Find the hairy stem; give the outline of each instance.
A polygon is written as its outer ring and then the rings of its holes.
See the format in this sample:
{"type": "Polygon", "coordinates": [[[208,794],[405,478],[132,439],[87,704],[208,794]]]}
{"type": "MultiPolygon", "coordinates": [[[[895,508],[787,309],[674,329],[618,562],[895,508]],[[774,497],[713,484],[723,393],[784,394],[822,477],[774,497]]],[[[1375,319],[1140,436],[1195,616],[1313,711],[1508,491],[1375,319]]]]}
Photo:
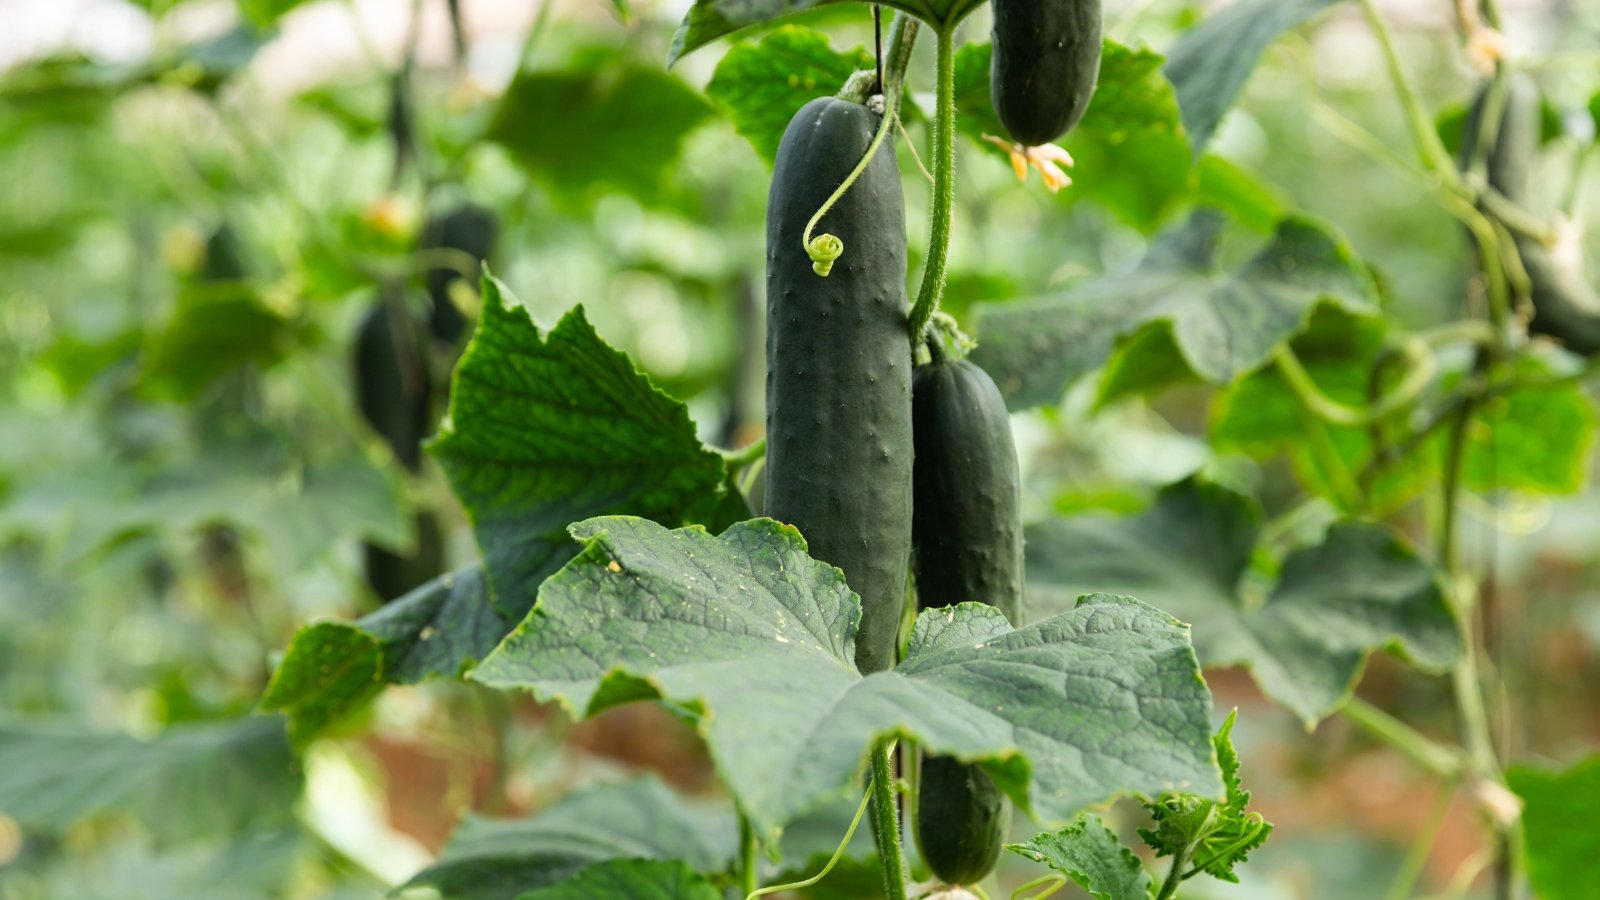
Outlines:
{"type": "Polygon", "coordinates": [[[1436,742],[1417,731],[1411,726],[1358,697],[1352,697],[1340,710],[1341,714],[1352,723],[1373,737],[1398,750],[1423,769],[1441,778],[1452,780],[1460,778],[1462,771],[1462,763],[1457,752],[1436,742]]]}
{"type": "Polygon", "coordinates": [[[893,740],[884,740],[875,745],[872,752],[872,774],[871,795],[872,821],[885,887],[887,900],[906,900],[906,870],[902,851],[899,820],[891,762],[894,745],[893,740]]]}
{"type": "Polygon", "coordinates": [[[916,302],[911,313],[909,334],[913,342],[921,340],[924,329],[941,302],[946,281],[955,189],[955,162],[954,41],[952,31],[947,28],[937,34],[936,114],[934,123],[932,163],[935,180],[932,202],[929,251],[916,302]]]}
{"type": "Polygon", "coordinates": [[[753,825],[749,818],[741,812],[739,818],[741,853],[740,873],[742,881],[742,890],[747,897],[754,894],[760,889],[758,856],[759,846],[753,825]]]}
{"type": "Polygon", "coordinates": [[[1431,120],[1411,86],[1393,42],[1390,32],[1376,7],[1375,0],[1361,0],[1364,12],[1379,44],[1388,68],[1395,92],[1404,109],[1409,127],[1424,166],[1433,174],[1449,185],[1458,181],[1455,163],[1432,124],[1431,120]]]}
{"type": "Polygon", "coordinates": [[[1173,856],[1171,868],[1167,876],[1156,895],[1155,900],[1168,900],[1174,896],[1179,885],[1183,879],[1188,861],[1188,847],[1179,849],[1173,856]]]}

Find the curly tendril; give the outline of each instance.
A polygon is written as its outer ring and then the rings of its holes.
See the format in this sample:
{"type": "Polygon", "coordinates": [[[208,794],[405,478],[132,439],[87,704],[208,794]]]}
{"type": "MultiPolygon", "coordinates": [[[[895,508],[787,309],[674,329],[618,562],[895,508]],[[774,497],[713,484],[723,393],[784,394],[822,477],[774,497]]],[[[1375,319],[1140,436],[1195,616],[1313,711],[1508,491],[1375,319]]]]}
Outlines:
{"type": "Polygon", "coordinates": [[[802,236],[803,247],[813,261],[813,269],[820,277],[826,277],[831,273],[834,263],[843,255],[844,243],[838,236],[826,233],[813,237],[813,233],[823,218],[859,179],[882,146],[898,114],[896,104],[885,98],[885,107],[879,127],[861,160],[809,221],[802,236]]]}

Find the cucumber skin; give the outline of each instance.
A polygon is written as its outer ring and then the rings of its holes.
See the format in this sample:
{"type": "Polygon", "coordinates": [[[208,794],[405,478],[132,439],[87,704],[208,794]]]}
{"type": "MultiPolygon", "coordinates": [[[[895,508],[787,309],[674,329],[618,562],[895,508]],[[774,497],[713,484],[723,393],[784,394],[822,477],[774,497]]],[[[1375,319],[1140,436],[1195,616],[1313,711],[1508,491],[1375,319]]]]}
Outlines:
{"type": "Polygon", "coordinates": [[[992,871],[999,857],[1009,819],[1009,806],[1004,795],[980,766],[966,764],[950,757],[925,755],[922,762],[918,793],[917,843],[924,860],[936,876],[951,885],[972,885],[992,871]]]}
{"type": "MultiPolygon", "coordinates": [[[[1558,264],[1544,245],[1529,236],[1514,234],[1514,240],[1530,282],[1534,316],[1529,323],[1529,333],[1553,338],[1572,351],[1587,357],[1600,353],[1600,296],[1579,272],[1558,264]]],[[[1526,75],[1514,75],[1509,78],[1507,98],[1495,142],[1486,159],[1488,183],[1511,200],[1527,209],[1533,199],[1532,180],[1540,143],[1540,96],[1536,85],[1526,75]]],[[[1463,167],[1471,159],[1477,145],[1479,124],[1486,100],[1487,87],[1478,93],[1464,125],[1462,156],[1463,167]]]]}
{"type": "Polygon", "coordinates": [[[1023,590],[1023,546],[1019,465],[1005,402],[996,385],[984,370],[967,360],[920,365],[913,374],[913,430],[915,442],[913,544],[919,609],[939,608],[965,602],[981,602],[997,607],[1015,627],[1021,625],[1023,590]]]}
{"type": "Polygon", "coordinates": [[[862,106],[832,97],[810,101],[792,120],[780,144],[770,192],[767,221],[767,457],[764,514],[799,528],[813,557],[843,569],[850,587],[862,597],[863,617],[856,638],[856,665],[863,674],[890,669],[895,662],[911,540],[912,427],[910,390],[912,359],[908,330],[906,235],[902,186],[892,147],[881,148],[859,179],[818,226],[818,233],[833,233],[845,242],[844,254],[827,278],[818,277],[801,242],[806,223],[864,155],[880,119],[862,106]]]}
{"type": "MultiPolygon", "coordinates": [[[[1005,401],[987,372],[969,361],[937,361],[917,368],[913,377],[913,416],[915,443],[913,554],[919,609],[937,608],[964,602],[983,602],[998,607],[1014,626],[1021,626],[1023,587],[1020,472],[1005,401]]],[[[970,884],[986,876],[999,858],[1010,806],[983,768],[950,758],[924,755],[918,789],[917,843],[933,873],[951,884],[970,884]]]]}
{"type": "Polygon", "coordinates": [[[1029,147],[1051,143],[1078,124],[1089,106],[1099,73],[1103,36],[1101,0],[993,0],[991,92],[995,112],[1014,140],[1029,147]]]}

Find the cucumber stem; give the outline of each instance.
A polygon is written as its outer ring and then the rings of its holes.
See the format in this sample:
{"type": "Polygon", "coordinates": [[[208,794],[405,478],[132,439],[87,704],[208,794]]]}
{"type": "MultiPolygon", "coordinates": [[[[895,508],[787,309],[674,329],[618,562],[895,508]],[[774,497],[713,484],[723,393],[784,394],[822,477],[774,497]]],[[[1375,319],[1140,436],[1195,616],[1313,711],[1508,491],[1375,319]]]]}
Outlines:
{"type": "Polygon", "coordinates": [[[955,191],[955,154],[954,47],[953,28],[937,31],[936,117],[934,122],[932,164],[935,180],[932,205],[929,250],[916,302],[911,313],[909,333],[913,342],[920,341],[928,322],[939,307],[945,287],[955,191]]]}
{"type": "Polygon", "coordinates": [[[891,740],[878,741],[872,751],[872,818],[887,900],[906,900],[906,872],[901,843],[900,826],[891,766],[891,759],[895,742],[891,740]]]}

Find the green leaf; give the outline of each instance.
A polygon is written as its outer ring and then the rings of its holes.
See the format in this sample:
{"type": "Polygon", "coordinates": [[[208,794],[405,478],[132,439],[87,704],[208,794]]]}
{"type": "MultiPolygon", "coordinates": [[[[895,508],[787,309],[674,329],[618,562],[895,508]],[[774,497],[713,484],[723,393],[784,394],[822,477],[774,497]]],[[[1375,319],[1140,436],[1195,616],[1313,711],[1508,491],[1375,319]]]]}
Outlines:
{"type": "Polygon", "coordinates": [[[660,194],[668,169],[677,158],[685,137],[713,114],[711,108],[699,94],[673,75],[636,65],[618,64],[612,56],[601,65],[562,71],[520,71],[507,90],[485,137],[505,147],[510,156],[559,196],[579,204],[593,198],[597,187],[609,186],[650,202],[660,194]]]}
{"type": "MultiPolygon", "coordinates": [[[[1578,492],[1586,482],[1596,438],[1597,419],[1593,401],[1581,386],[1573,383],[1535,384],[1513,389],[1476,407],[1468,429],[1462,476],[1464,486],[1481,491],[1504,489],[1560,495],[1578,492]]],[[[1303,451],[1303,404],[1275,369],[1265,369],[1222,390],[1212,409],[1211,439],[1217,450],[1242,452],[1260,459],[1288,453],[1304,486],[1327,497],[1338,497],[1322,462],[1303,451]]],[[[1292,346],[1321,391],[1338,402],[1357,407],[1367,404],[1370,371],[1386,345],[1387,329],[1383,320],[1332,315],[1320,310],[1307,330],[1292,346]]],[[[1369,490],[1375,510],[1396,510],[1439,481],[1448,452],[1448,429],[1442,429],[1418,451],[1390,465],[1369,490]]],[[[1346,469],[1358,473],[1370,466],[1375,450],[1370,429],[1327,426],[1334,447],[1346,469]]],[[[1506,376],[1535,382],[1554,373],[1550,363],[1535,356],[1522,357],[1506,376]]],[[[1459,385],[1460,374],[1442,380],[1446,389],[1459,385]]],[[[1403,440],[1405,432],[1392,427],[1391,442],[1403,440]]]]}
{"type": "Polygon", "coordinates": [[[264,28],[271,25],[279,18],[306,0],[239,0],[239,9],[257,28],[264,28]]]}
{"type": "MultiPolygon", "coordinates": [[[[669,67],[685,55],[737,30],[842,1],[838,0],[695,0],[675,34],[668,58],[669,67]]],[[[949,29],[982,4],[984,0],[885,0],[884,6],[910,13],[938,30],[949,29]]]]}
{"type": "Polygon", "coordinates": [[[1070,878],[1097,900],[1149,900],[1151,881],[1139,858],[1110,831],[1096,815],[1080,814],[1071,824],[1056,833],[1040,833],[1027,842],[1007,845],[1007,849],[1024,857],[1046,865],[1070,878]]]}
{"type": "Polygon", "coordinates": [[[290,738],[301,747],[353,712],[388,684],[415,684],[431,678],[454,678],[486,655],[511,629],[511,622],[499,615],[490,604],[480,565],[474,565],[431,581],[356,622],[324,622],[306,626],[296,633],[268,685],[261,702],[262,709],[287,714],[290,738]]]}
{"type": "Polygon", "coordinates": [[[229,373],[247,365],[267,366],[286,356],[299,336],[295,323],[278,310],[272,308],[245,282],[219,282],[189,285],[179,293],[174,310],[162,327],[148,338],[140,377],[144,391],[161,398],[188,402],[229,373]]]}
{"type": "Polygon", "coordinates": [[[282,721],[274,717],[175,727],[150,740],[67,725],[42,726],[13,722],[0,723],[0,811],[31,828],[60,831],[91,814],[120,810],[131,812],[162,841],[237,833],[251,826],[288,824],[303,780],[287,743],[282,721]]]}
{"type": "Polygon", "coordinates": [[[494,278],[484,278],[483,307],[477,331],[455,373],[448,417],[431,447],[472,520],[485,563],[495,608],[508,620],[519,621],[533,603],[540,583],[571,559],[576,550],[565,532],[569,523],[591,516],[612,513],[636,514],[676,525],[699,513],[712,515],[725,474],[721,458],[701,445],[684,405],[659,392],[626,356],[600,340],[579,306],[566,314],[551,332],[542,336],[523,307],[509,305],[506,288],[494,278]]]}
{"type": "Polygon", "coordinates": [[[628,898],[632,900],[722,900],[723,894],[704,877],[682,862],[674,860],[666,861],[629,859],[608,861],[589,866],[571,879],[523,894],[518,900],[590,900],[601,897],[628,898]]]}
{"type": "Polygon", "coordinates": [[[861,604],[837,569],[811,559],[794,529],[762,518],[736,525],[717,538],[696,527],[670,531],[646,520],[614,517],[579,523],[571,531],[587,544],[577,559],[545,583],[534,611],[471,676],[491,686],[527,688],[540,698],[559,700],[577,716],[590,716],[626,702],[659,698],[694,716],[726,786],[760,828],[768,833],[828,800],[857,794],[868,748],[892,733],[915,737],[925,749],[984,765],[1025,810],[1062,820],[1085,805],[1122,792],[1154,795],[1180,789],[1220,794],[1206,719],[1210,700],[1180,623],[1131,599],[1089,597],[1067,614],[1015,631],[992,608],[976,604],[925,613],[918,621],[906,660],[895,670],[863,678],[852,664],[861,604]]]}
{"type": "MultiPolygon", "coordinates": [[[[1063,196],[1088,198],[1103,205],[1126,223],[1143,231],[1153,230],[1191,191],[1191,159],[1172,86],[1161,73],[1162,56],[1145,48],[1131,49],[1108,39],[1104,42],[1101,67],[1093,100],[1081,123],[1061,142],[1077,163],[1070,171],[1075,183],[1063,196]]],[[[956,58],[957,127],[987,153],[1007,157],[1006,151],[982,139],[984,135],[1006,134],[993,109],[990,88],[991,45],[979,44],[962,47],[956,58]]]]}
{"type": "Polygon", "coordinates": [[[173,900],[177,898],[203,898],[207,900],[261,900],[292,895],[290,884],[302,867],[306,841],[294,830],[277,830],[233,836],[224,843],[202,841],[155,849],[137,840],[117,840],[108,846],[97,840],[93,847],[30,859],[27,853],[0,869],[0,894],[9,897],[86,898],[115,898],[119,900],[173,900]],[[19,889],[14,895],[6,890],[14,885],[19,889]]]}
{"type": "Polygon", "coordinates": [[[1300,717],[1308,727],[1335,710],[1351,693],[1370,651],[1397,646],[1419,667],[1437,671],[1448,667],[1460,652],[1460,637],[1433,570],[1385,526],[1358,522],[1336,523],[1322,544],[1296,551],[1283,562],[1280,580],[1261,604],[1244,597],[1245,576],[1261,530],[1261,513],[1247,498],[1216,485],[1190,479],[1164,489],[1148,512],[1129,518],[1094,516],[1053,519],[1028,529],[1028,594],[1035,609],[1048,612],[1069,608],[1077,596],[1090,590],[1133,593],[1193,626],[1195,650],[1206,667],[1249,665],[1262,692],[1300,717]]]}
{"type": "Polygon", "coordinates": [[[1194,153],[1198,157],[1214,133],[1218,124],[1237,98],[1266,48],[1288,30],[1298,26],[1339,0],[1241,0],[1216,13],[1183,35],[1171,49],[1165,71],[1174,86],[1194,153]]]}
{"type": "Polygon", "coordinates": [[[1257,232],[1270,233],[1286,214],[1285,202],[1274,189],[1263,183],[1224,157],[1207,152],[1197,163],[1194,199],[1197,204],[1223,210],[1241,224],[1257,232]]]}
{"type": "MultiPolygon", "coordinates": [[[[457,829],[438,861],[412,879],[407,886],[431,886],[454,900],[510,900],[529,890],[559,884],[593,864],[615,859],[679,860],[698,870],[717,871],[727,866],[738,846],[736,822],[731,811],[690,805],[652,775],[616,785],[593,786],[577,791],[532,817],[519,820],[494,820],[471,816],[457,829]]],[[[601,892],[587,896],[634,896],[601,892]]]]}
{"type": "Polygon", "coordinates": [[[1073,380],[1111,360],[1119,339],[1129,337],[1150,323],[1168,322],[1183,366],[1208,383],[1224,384],[1265,364],[1278,346],[1302,330],[1319,304],[1334,304],[1356,313],[1376,312],[1376,293],[1369,274],[1342,239],[1323,226],[1298,217],[1281,221],[1272,240],[1238,271],[1224,274],[1214,269],[1215,246],[1220,223],[1211,215],[1198,215],[1188,225],[1160,236],[1140,265],[1129,273],[1107,275],[1081,282],[1055,298],[979,307],[977,325],[979,345],[972,359],[992,375],[1013,409],[1056,403],[1073,380]]]}
{"type": "Polygon", "coordinates": [[[796,112],[813,98],[834,94],[856,69],[871,67],[874,58],[861,46],[848,53],[836,52],[825,34],[796,25],[784,25],[756,43],[739,42],[723,57],[706,89],[708,95],[729,114],[737,131],[752,143],[761,157],[772,165],[784,131],[796,112]]]}
{"type": "Polygon", "coordinates": [[[1537,895],[1544,900],[1580,900],[1592,896],[1596,884],[1600,884],[1600,856],[1594,851],[1600,844],[1600,829],[1595,824],[1595,810],[1600,808],[1600,756],[1593,757],[1565,771],[1558,772],[1519,766],[1507,772],[1509,785],[1524,801],[1522,818],[1530,879],[1537,895]]]}
{"type": "Polygon", "coordinates": [[[1194,796],[1178,796],[1146,804],[1156,823],[1156,829],[1141,829],[1140,834],[1159,856],[1181,855],[1184,863],[1223,881],[1239,883],[1232,866],[1246,861],[1250,852],[1264,844],[1274,827],[1258,814],[1246,814],[1250,793],[1242,789],[1239,775],[1239,759],[1230,737],[1237,714],[1235,709],[1223,724],[1214,741],[1227,790],[1226,800],[1222,803],[1194,796]]]}

